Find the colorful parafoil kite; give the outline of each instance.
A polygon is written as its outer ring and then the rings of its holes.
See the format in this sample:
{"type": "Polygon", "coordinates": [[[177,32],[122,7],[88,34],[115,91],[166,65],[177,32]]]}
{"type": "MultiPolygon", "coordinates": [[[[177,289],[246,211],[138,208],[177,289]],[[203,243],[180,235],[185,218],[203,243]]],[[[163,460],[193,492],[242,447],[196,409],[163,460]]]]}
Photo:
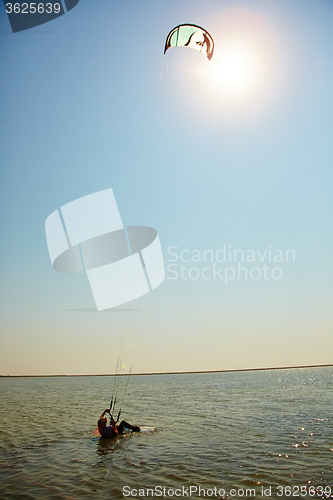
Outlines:
{"type": "Polygon", "coordinates": [[[189,24],[182,24],[172,29],[168,35],[166,41],[164,53],[171,47],[183,46],[192,48],[206,55],[209,60],[212,58],[214,50],[214,42],[210,34],[204,29],[198,26],[189,24]]]}

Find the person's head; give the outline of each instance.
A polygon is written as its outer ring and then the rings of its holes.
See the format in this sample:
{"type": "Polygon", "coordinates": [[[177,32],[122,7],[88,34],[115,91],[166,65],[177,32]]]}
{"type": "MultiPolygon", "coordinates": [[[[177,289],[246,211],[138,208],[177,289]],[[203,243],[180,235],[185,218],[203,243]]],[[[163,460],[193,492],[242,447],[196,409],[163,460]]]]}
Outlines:
{"type": "Polygon", "coordinates": [[[107,419],[105,417],[101,417],[98,421],[98,427],[102,429],[106,428],[107,423],[107,419]]]}

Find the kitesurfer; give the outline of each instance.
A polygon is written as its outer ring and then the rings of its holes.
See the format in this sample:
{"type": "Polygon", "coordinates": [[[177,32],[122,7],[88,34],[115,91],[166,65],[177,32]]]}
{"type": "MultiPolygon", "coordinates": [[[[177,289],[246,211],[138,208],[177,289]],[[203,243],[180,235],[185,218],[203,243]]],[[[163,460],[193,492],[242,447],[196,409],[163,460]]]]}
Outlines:
{"type": "Polygon", "coordinates": [[[127,422],[123,420],[119,425],[117,425],[110,412],[110,409],[105,409],[102,414],[98,421],[98,430],[102,438],[106,439],[115,437],[124,433],[124,429],[129,429],[135,432],[140,432],[140,427],[136,426],[133,426],[127,422]],[[105,413],[110,413],[110,425],[107,427],[107,419],[108,418],[104,417],[105,413]]]}

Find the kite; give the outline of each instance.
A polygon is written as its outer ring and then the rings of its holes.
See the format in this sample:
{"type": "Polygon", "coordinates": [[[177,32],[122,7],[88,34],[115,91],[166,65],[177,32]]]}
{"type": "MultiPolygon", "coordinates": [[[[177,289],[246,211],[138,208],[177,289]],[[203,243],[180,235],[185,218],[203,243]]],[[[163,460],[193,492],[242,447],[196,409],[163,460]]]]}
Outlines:
{"type": "Polygon", "coordinates": [[[164,54],[171,47],[183,46],[192,48],[206,55],[209,60],[212,58],[214,50],[214,42],[210,34],[204,29],[198,26],[190,24],[182,24],[172,29],[168,35],[166,40],[164,54]]]}

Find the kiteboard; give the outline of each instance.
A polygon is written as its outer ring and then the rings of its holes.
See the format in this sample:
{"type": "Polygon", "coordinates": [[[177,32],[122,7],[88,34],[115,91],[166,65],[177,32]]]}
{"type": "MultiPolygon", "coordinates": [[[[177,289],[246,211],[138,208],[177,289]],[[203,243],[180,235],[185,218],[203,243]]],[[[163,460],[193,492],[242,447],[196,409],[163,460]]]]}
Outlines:
{"type": "MultiPolygon", "coordinates": [[[[150,433],[154,432],[156,428],[154,427],[145,426],[141,426],[140,429],[140,433],[150,433]]],[[[140,434],[135,432],[134,432],[129,429],[124,429],[124,434],[140,434]]]]}
{"type": "MultiPolygon", "coordinates": [[[[145,434],[153,433],[155,431],[156,427],[142,426],[140,428],[140,432],[134,432],[129,429],[124,429],[124,431],[123,435],[140,434],[142,433],[145,434]]],[[[96,428],[93,433],[94,437],[98,437],[99,438],[101,437],[99,432],[98,429],[99,428],[96,428]]],[[[112,439],[114,438],[109,438],[112,439]]]]}

